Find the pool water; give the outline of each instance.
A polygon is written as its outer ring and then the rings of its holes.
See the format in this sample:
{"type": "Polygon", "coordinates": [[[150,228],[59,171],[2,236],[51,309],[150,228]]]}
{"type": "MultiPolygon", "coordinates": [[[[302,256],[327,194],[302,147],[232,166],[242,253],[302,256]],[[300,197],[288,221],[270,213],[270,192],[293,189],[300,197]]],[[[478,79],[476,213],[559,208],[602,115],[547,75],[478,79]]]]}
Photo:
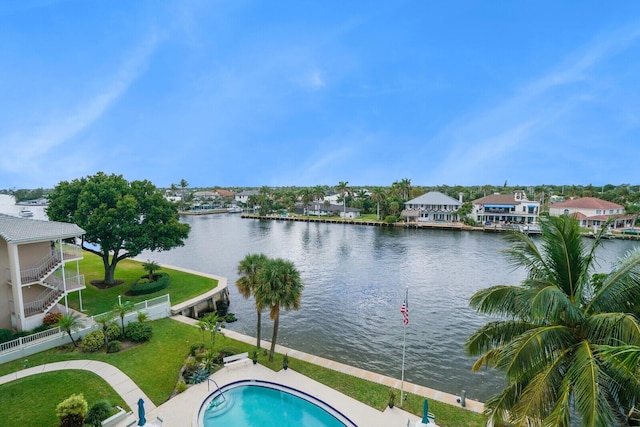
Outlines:
{"type": "Polygon", "coordinates": [[[201,426],[206,427],[222,426],[299,427],[347,427],[356,426],[341,414],[322,402],[301,392],[279,385],[263,382],[253,383],[235,383],[228,386],[222,387],[222,393],[216,392],[209,396],[200,411],[201,426]]]}

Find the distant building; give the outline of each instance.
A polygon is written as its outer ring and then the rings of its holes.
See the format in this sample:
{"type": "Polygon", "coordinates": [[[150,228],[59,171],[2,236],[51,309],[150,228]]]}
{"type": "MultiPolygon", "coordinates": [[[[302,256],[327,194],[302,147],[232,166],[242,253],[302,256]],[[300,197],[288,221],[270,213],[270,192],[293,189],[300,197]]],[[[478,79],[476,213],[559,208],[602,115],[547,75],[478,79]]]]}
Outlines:
{"type": "Polygon", "coordinates": [[[430,222],[452,222],[458,220],[457,210],[462,206],[462,202],[437,191],[432,191],[404,203],[405,207],[401,214],[407,221],[430,222]]]}
{"type": "Polygon", "coordinates": [[[248,201],[249,197],[253,196],[257,196],[260,192],[256,190],[245,190],[241,192],[236,194],[235,195],[235,201],[238,202],[246,204],[248,201]]]}
{"type": "Polygon", "coordinates": [[[635,215],[626,215],[624,207],[618,204],[592,197],[584,197],[553,204],[549,206],[549,214],[552,216],[568,215],[573,216],[579,221],[581,226],[586,228],[599,227],[603,225],[610,219],[612,219],[612,228],[620,228],[633,227],[635,220],[635,215]]]}
{"type": "MultiPolygon", "coordinates": [[[[342,205],[332,204],[326,204],[322,202],[310,202],[306,207],[306,215],[327,216],[331,216],[338,215],[342,218],[347,219],[352,219],[360,217],[360,209],[350,207],[346,207],[342,205]]],[[[305,207],[301,206],[303,209],[305,207]]]]}
{"type": "Polygon", "coordinates": [[[471,217],[477,222],[484,224],[486,223],[499,224],[532,224],[538,222],[540,207],[540,202],[528,200],[524,191],[517,190],[510,194],[493,194],[477,199],[473,201],[473,208],[471,217]]]}

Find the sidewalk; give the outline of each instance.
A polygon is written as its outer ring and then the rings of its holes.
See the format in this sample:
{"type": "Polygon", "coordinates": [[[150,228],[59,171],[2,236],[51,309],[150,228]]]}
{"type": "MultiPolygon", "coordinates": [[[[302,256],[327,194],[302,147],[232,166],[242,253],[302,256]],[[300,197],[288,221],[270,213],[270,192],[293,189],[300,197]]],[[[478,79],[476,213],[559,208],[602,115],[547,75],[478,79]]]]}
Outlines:
{"type": "Polygon", "coordinates": [[[103,378],[123,399],[129,407],[130,411],[137,411],[137,401],[141,398],[144,400],[145,411],[153,411],[156,407],[152,401],[146,395],[127,375],[114,366],[103,362],[90,360],[72,360],[45,364],[25,369],[0,377],[0,384],[2,384],[22,378],[47,372],[70,369],[89,371],[103,378]]]}

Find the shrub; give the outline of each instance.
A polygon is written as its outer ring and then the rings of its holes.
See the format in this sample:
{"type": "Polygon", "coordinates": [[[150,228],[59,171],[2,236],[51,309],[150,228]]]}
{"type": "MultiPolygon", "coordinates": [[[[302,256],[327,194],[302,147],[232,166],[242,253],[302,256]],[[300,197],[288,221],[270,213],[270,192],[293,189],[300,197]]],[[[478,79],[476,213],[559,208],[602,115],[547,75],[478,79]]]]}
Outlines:
{"type": "Polygon", "coordinates": [[[44,317],[43,321],[43,325],[50,326],[57,324],[62,317],[63,317],[63,313],[49,313],[44,317]]]}
{"type": "Polygon", "coordinates": [[[115,353],[120,351],[121,347],[121,342],[117,340],[112,340],[114,341],[110,341],[107,348],[107,353],[115,353]]]}
{"type": "Polygon", "coordinates": [[[202,368],[198,368],[191,376],[189,380],[190,384],[196,384],[200,383],[204,381],[209,377],[210,373],[208,369],[202,368]]]}
{"type": "Polygon", "coordinates": [[[82,339],[82,348],[84,352],[94,352],[99,351],[102,347],[104,343],[104,334],[101,330],[98,330],[87,333],[82,339]]]}
{"type": "Polygon", "coordinates": [[[102,425],[102,421],[108,418],[110,415],[112,408],[111,404],[105,400],[99,400],[92,405],[89,409],[86,416],[85,420],[85,424],[95,427],[99,427],[102,425]]]}
{"type": "Polygon", "coordinates": [[[393,215],[389,215],[385,217],[385,222],[388,223],[396,223],[397,221],[397,217],[393,215]]]}
{"type": "Polygon", "coordinates": [[[2,343],[13,340],[14,338],[14,332],[10,330],[6,329],[0,329],[0,343],[2,343]]]}
{"type": "Polygon", "coordinates": [[[195,357],[189,356],[185,361],[183,372],[184,377],[185,376],[191,376],[198,366],[198,363],[195,357]]]}
{"type": "Polygon", "coordinates": [[[84,423],[84,418],[88,410],[88,406],[87,402],[82,394],[72,394],[71,396],[60,403],[56,407],[56,414],[60,420],[61,426],[68,427],[82,427],[84,423]]]}
{"type": "Polygon", "coordinates": [[[126,337],[132,341],[137,342],[141,342],[146,341],[150,339],[152,335],[152,326],[146,323],[133,322],[128,325],[125,333],[126,337]]]}
{"type": "Polygon", "coordinates": [[[194,356],[198,353],[205,349],[205,344],[203,343],[195,343],[190,346],[190,353],[188,353],[192,356],[194,356]]]}
{"type": "Polygon", "coordinates": [[[166,273],[159,273],[153,277],[158,278],[151,283],[146,276],[145,276],[134,283],[131,287],[129,291],[130,294],[135,296],[140,295],[144,295],[154,293],[166,288],[170,283],[170,276],[166,273]]]}
{"type": "Polygon", "coordinates": [[[180,393],[184,392],[187,388],[185,381],[181,380],[176,384],[176,393],[180,394],[180,393]]]}
{"type": "Polygon", "coordinates": [[[219,351],[219,353],[221,357],[225,357],[241,353],[241,351],[235,347],[229,346],[224,346],[226,347],[222,347],[219,351]]]}
{"type": "Polygon", "coordinates": [[[232,323],[236,321],[237,321],[237,319],[234,313],[227,313],[224,317],[224,321],[227,323],[232,323]]]}
{"type": "Polygon", "coordinates": [[[119,339],[121,336],[121,331],[122,333],[120,326],[116,323],[114,322],[109,325],[106,332],[108,340],[110,341],[119,339]]]}
{"type": "Polygon", "coordinates": [[[43,324],[41,325],[36,327],[29,332],[31,334],[33,334],[44,331],[51,328],[50,327],[50,326],[43,324]]]}

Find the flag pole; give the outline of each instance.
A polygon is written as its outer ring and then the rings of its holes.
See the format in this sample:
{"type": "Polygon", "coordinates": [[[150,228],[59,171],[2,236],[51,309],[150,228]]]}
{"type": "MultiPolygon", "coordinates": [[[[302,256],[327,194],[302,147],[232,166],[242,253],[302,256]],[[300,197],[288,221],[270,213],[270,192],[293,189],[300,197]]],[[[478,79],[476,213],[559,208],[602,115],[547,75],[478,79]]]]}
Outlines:
{"type": "Polygon", "coordinates": [[[404,333],[403,342],[402,363],[401,384],[400,407],[403,408],[404,396],[404,389],[403,391],[404,383],[405,360],[406,340],[406,332],[408,321],[408,285],[406,289],[405,301],[403,307],[405,311],[404,316],[403,325],[404,333]]]}

